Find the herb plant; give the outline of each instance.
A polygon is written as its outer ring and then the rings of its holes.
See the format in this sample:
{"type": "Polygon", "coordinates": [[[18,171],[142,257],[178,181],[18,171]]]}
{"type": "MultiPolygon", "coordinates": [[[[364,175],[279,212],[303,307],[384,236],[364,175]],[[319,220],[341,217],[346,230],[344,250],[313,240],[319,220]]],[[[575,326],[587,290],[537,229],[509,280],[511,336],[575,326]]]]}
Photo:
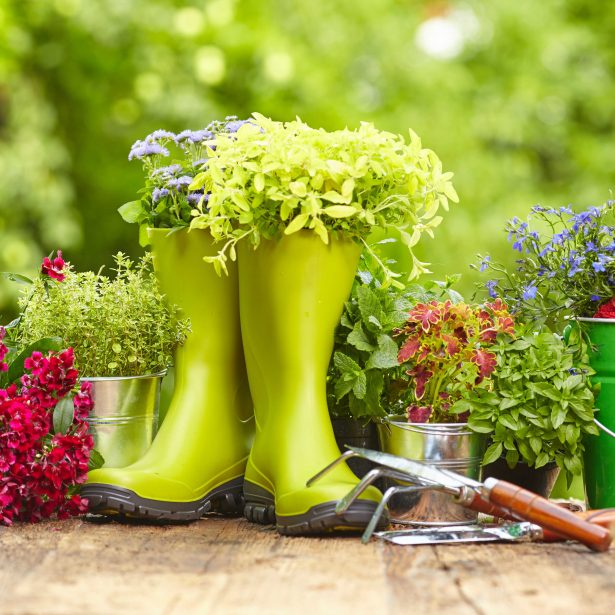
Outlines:
{"type": "Polygon", "coordinates": [[[367,271],[368,259],[364,257],[362,262],[367,268],[358,272],[350,297],[346,303],[335,337],[335,345],[328,378],[328,395],[332,416],[357,419],[381,417],[391,413],[393,407],[399,403],[398,385],[403,375],[403,368],[398,364],[399,338],[395,338],[395,332],[404,322],[411,307],[420,301],[448,298],[458,302],[462,298],[451,287],[457,278],[452,277],[443,282],[428,282],[423,286],[413,284],[402,290],[394,286],[385,286],[377,271],[367,271]]]}
{"type": "Polygon", "coordinates": [[[506,226],[513,249],[521,253],[516,271],[512,272],[490,260],[489,255],[483,258],[479,269],[495,272],[496,276],[486,284],[491,297],[502,296],[510,305],[512,310],[523,322],[532,322],[539,327],[544,323],[553,328],[560,328],[567,317],[591,317],[600,305],[611,300],[615,292],[615,202],[610,201],[601,207],[593,207],[576,214],[569,208],[547,209],[541,206],[534,206],[527,222],[513,218],[506,226]]]}
{"type": "Polygon", "coordinates": [[[466,420],[468,416],[452,411],[451,407],[470,390],[489,387],[489,379],[496,365],[496,357],[492,349],[499,333],[513,333],[514,322],[506,306],[499,298],[492,303],[478,306],[461,303],[454,304],[450,301],[417,304],[410,312],[397,334],[404,337],[398,356],[399,363],[404,365],[406,375],[410,377],[403,398],[408,405],[407,413],[409,422],[427,422],[440,423],[466,420]]]}
{"type": "Polygon", "coordinates": [[[139,224],[142,244],[147,244],[145,232],[147,228],[180,228],[189,226],[192,210],[202,200],[207,203],[208,195],[201,190],[188,189],[194,177],[207,159],[207,152],[215,149],[216,135],[223,133],[231,134],[237,131],[245,122],[229,115],[223,122],[217,121],[212,122],[204,129],[195,131],[185,130],[177,134],[164,130],[157,130],[143,139],[134,143],[128,157],[129,161],[134,159],[142,161],[146,178],[144,188],[140,189],[141,199],[126,203],[118,209],[125,221],[139,224]]]}
{"type": "Polygon", "coordinates": [[[189,327],[187,321],[179,319],[178,307],[166,305],[151,267],[151,255],[144,256],[136,265],[121,252],[115,256],[115,275],[113,279],[98,273],[88,272],[76,273],[68,263],[55,273],[57,282],[51,284],[49,276],[41,275],[27,286],[20,299],[21,317],[11,335],[20,346],[27,346],[43,338],[61,338],[64,347],[73,347],[75,355],[75,366],[83,377],[128,376],[143,375],[160,372],[170,364],[174,349],[184,341],[189,327]]]}
{"type": "Polygon", "coordinates": [[[488,388],[468,389],[450,410],[454,413],[469,413],[468,424],[473,431],[490,435],[492,443],[485,452],[483,463],[488,465],[504,454],[511,468],[521,459],[532,467],[539,468],[554,460],[566,473],[570,484],[573,474],[580,474],[583,449],[582,439],[587,434],[599,435],[594,422],[594,397],[589,379],[594,372],[588,364],[585,345],[578,333],[574,332],[568,345],[561,337],[548,331],[537,334],[530,333],[514,338],[503,334],[492,348],[497,362],[488,388]]]}
{"type": "MultiPolygon", "coordinates": [[[[373,125],[364,123],[356,130],[327,131],[314,129],[299,120],[286,123],[276,122],[255,113],[254,118],[240,128],[235,135],[218,135],[215,151],[208,150],[208,163],[188,188],[211,193],[206,204],[203,200],[197,207],[191,228],[208,228],[214,239],[225,242],[217,255],[210,258],[219,273],[226,270],[227,258],[235,259],[235,243],[246,238],[256,247],[262,239],[270,239],[307,229],[314,232],[327,244],[331,235],[349,237],[361,242],[371,251],[365,240],[373,229],[395,227],[412,256],[411,278],[426,270],[425,265],[412,255],[412,248],[424,233],[431,235],[443,218],[437,215],[440,206],[447,210],[449,200],[457,201],[458,197],[451,183],[452,173],[444,173],[440,161],[434,152],[422,148],[420,138],[411,131],[409,145],[401,136],[377,130],[373,125]]],[[[398,276],[379,260],[389,285],[398,276]]]]}

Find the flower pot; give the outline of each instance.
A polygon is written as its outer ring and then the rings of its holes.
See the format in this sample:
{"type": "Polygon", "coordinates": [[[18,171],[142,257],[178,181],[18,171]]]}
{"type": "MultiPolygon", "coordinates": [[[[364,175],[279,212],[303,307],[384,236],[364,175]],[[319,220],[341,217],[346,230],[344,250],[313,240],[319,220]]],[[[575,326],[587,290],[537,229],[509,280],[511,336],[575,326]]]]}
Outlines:
{"type": "Polygon", "coordinates": [[[592,379],[600,384],[600,391],[596,400],[596,406],[599,410],[596,421],[601,430],[600,436],[586,436],[583,441],[585,449],[584,458],[584,474],[586,498],[590,508],[600,508],[615,507],[615,319],[606,319],[578,318],[587,332],[594,348],[590,353],[590,363],[596,374],[592,379]]]}
{"type": "MultiPolygon", "coordinates": [[[[453,424],[407,423],[402,416],[389,416],[378,425],[379,438],[382,451],[429,464],[441,469],[451,470],[478,481],[480,474],[480,465],[486,442],[486,437],[470,430],[465,423],[453,424]]],[[[466,524],[476,521],[477,513],[457,504],[451,496],[434,490],[425,490],[410,494],[398,494],[389,499],[389,512],[393,523],[420,525],[447,525],[466,524]]]]}
{"type": "MultiPolygon", "coordinates": [[[[337,444],[341,452],[346,452],[346,445],[374,450],[380,450],[376,425],[371,421],[365,422],[365,419],[339,418],[332,420],[333,429],[337,444]]],[[[356,458],[348,460],[348,465],[353,472],[357,477],[362,478],[367,472],[373,468],[373,463],[364,459],[356,458]]]]}
{"type": "Polygon", "coordinates": [[[551,493],[559,475],[560,469],[555,462],[551,462],[537,469],[529,466],[520,460],[514,468],[509,467],[504,457],[501,457],[494,462],[482,467],[482,480],[491,477],[509,482],[524,488],[543,497],[548,498],[551,493]]]}
{"type": "Polygon", "coordinates": [[[87,421],[95,441],[95,447],[105,460],[104,467],[124,467],[139,459],[149,448],[157,428],[160,385],[165,372],[145,376],[85,378],[80,380],[92,383],[92,395],[94,402],[94,407],[87,421]]]}

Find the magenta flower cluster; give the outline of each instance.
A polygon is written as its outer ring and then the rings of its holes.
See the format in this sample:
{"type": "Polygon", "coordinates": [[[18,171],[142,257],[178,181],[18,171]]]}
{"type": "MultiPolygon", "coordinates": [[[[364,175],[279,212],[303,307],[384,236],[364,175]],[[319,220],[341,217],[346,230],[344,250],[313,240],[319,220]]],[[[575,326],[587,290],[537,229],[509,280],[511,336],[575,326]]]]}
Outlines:
{"type": "MultiPolygon", "coordinates": [[[[60,353],[47,353],[34,352],[24,362],[25,373],[18,382],[0,390],[0,525],[9,525],[14,521],[36,521],[54,516],[65,518],[87,511],[87,501],[78,494],[78,486],[86,480],[93,440],[85,420],[93,406],[89,383],[83,383],[72,399],[73,421],[59,432],[54,431],[54,411],[61,401],[70,397],[76,387],[78,374],[74,367],[74,351],[70,348],[60,353]]],[[[6,371],[7,346],[2,342],[6,331],[0,327],[0,362],[2,371],[6,371]]],[[[56,271],[63,268],[56,263],[56,271]]]]}

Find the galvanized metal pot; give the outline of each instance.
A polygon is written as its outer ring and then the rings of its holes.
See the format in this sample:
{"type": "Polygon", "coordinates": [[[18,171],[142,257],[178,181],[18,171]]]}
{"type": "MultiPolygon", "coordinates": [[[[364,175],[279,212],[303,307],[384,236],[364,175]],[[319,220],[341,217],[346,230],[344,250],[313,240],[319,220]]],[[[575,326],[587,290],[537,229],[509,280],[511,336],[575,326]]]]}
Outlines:
{"type": "MultiPolygon", "coordinates": [[[[403,416],[389,416],[378,425],[379,438],[382,451],[388,453],[427,463],[442,469],[451,470],[476,480],[480,478],[480,466],[487,438],[470,430],[465,423],[455,424],[408,423],[403,416]]],[[[432,490],[425,490],[410,494],[400,494],[393,496],[389,502],[389,514],[393,523],[420,525],[442,525],[465,524],[476,521],[477,513],[461,506],[449,495],[432,490]]]]}
{"type": "Polygon", "coordinates": [[[146,452],[152,442],[157,429],[160,386],[165,372],[155,374],[131,377],[94,377],[80,379],[92,383],[92,394],[94,401],[94,407],[87,421],[95,441],[95,447],[105,459],[104,467],[120,468],[134,463],[146,452]]]}

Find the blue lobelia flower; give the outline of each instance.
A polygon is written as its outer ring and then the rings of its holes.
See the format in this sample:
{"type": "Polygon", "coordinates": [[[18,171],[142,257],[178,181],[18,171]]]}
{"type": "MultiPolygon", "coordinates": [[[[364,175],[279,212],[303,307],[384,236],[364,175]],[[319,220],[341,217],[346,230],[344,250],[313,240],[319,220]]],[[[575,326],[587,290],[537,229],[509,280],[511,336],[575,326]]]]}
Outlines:
{"type": "Polygon", "coordinates": [[[523,299],[527,301],[535,298],[537,294],[537,288],[535,285],[531,284],[524,289],[523,294],[523,299]]]}
{"type": "Polygon", "coordinates": [[[485,256],[481,263],[479,268],[480,272],[484,272],[489,267],[490,257],[488,254],[487,256],[485,256]]]}
{"type": "Polygon", "coordinates": [[[495,288],[497,285],[497,280],[488,280],[485,285],[488,290],[490,298],[497,298],[497,294],[495,290],[495,288]]]}

